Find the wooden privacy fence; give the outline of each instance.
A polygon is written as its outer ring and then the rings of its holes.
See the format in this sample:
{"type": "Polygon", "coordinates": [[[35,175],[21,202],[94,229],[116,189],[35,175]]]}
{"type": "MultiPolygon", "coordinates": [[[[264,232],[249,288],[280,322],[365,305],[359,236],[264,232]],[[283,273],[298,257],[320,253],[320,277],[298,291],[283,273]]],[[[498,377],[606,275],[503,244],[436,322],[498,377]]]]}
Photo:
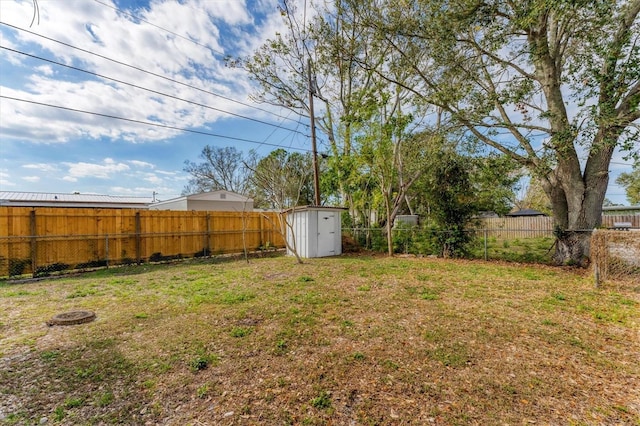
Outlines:
{"type": "Polygon", "coordinates": [[[527,238],[532,238],[552,236],[553,230],[553,218],[544,216],[536,216],[534,217],[518,217],[484,218],[479,221],[478,228],[484,231],[486,237],[494,237],[500,239],[527,238]]]}
{"type": "MultiPolygon", "coordinates": [[[[546,236],[553,236],[554,223],[552,217],[542,216],[534,216],[530,217],[512,217],[490,218],[484,218],[479,221],[478,230],[485,230],[487,237],[495,237],[501,239],[545,237],[546,236]]],[[[601,228],[614,228],[616,223],[627,223],[631,224],[631,228],[640,228],[640,213],[633,215],[603,215],[601,228]]]]}
{"type": "Polygon", "coordinates": [[[284,247],[284,242],[279,231],[278,214],[274,212],[163,211],[118,209],[0,207],[0,276],[13,276],[25,274],[41,275],[60,270],[85,268],[203,256],[227,253],[240,253],[245,249],[252,251],[267,248],[284,247]]]}

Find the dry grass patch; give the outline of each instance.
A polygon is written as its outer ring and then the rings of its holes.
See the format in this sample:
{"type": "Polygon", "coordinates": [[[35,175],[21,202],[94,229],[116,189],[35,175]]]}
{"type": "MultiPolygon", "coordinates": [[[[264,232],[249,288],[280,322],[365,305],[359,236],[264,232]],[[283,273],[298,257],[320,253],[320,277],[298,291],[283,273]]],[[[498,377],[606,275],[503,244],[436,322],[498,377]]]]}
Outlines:
{"type": "Polygon", "coordinates": [[[346,257],[309,260],[302,266],[287,258],[258,259],[246,262],[211,263],[203,262],[116,269],[54,280],[0,286],[0,422],[7,424],[38,424],[44,417],[53,424],[452,424],[640,424],[640,294],[638,288],[622,284],[594,290],[592,279],[580,271],[525,265],[427,259],[346,257]],[[92,310],[99,316],[95,322],[67,327],[46,327],[45,322],[55,314],[74,309],[92,310]]]}

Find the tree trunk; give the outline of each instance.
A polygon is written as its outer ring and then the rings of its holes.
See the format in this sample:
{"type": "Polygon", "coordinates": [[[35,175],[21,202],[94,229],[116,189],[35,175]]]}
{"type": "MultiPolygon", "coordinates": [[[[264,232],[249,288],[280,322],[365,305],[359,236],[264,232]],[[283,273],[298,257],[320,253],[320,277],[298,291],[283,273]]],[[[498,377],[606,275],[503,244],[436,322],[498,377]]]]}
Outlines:
{"type": "Polygon", "coordinates": [[[589,264],[590,240],[591,235],[590,231],[562,231],[558,230],[556,233],[556,248],[553,259],[556,264],[563,265],[572,265],[584,267],[589,264]]]}
{"type": "Polygon", "coordinates": [[[544,185],[552,203],[557,238],[556,245],[556,251],[552,259],[558,264],[588,266],[590,254],[590,238],[592,230],[600,226],[602,218],[602,206],[609,180],[608,167],[610,163],[616,143],[622,132],[622,128],[618,126],[610,126],[599,130],[594,138],[593,145],[599,148],[590,151],[583,173],[580,174],[575,156],[567,157],[560,156],[559,164],[552,176],[548,177],[544,185]]]}
{"type": "Polygon", "coordinates": [[[391,220],[391,212],[390,201],[388,195],[389,194],[385,194],[385,205],[387,216],[386,227],[388,252],[388,256],[393,256],[393,240],[392,229],[393,223],[391,220]]]}

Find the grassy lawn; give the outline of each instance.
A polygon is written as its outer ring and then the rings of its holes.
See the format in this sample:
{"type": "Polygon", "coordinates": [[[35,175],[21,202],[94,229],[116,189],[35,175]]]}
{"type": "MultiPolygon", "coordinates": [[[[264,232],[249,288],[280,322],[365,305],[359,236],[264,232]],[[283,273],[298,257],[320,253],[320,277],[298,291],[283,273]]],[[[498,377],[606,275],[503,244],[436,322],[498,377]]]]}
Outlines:
{"type": "Polygon", "coordinates": [[[492,425],[503,424],[640,425],[640,284],[613,283],[596,290],[588,272],[540,266],[400,257],[344,257],[308,260],[303,266],[283,257],[223,262],[206,261],[112,269],[82,275],[21,284],[0,284],[0,424],[41,424],[85,424],[242,425],[259,424],[356,425],[381,424],[492,425]],[[44,323],[56,314],[76,309],[94,310],[98,319],[88,324],[49,327],[44,323]]]}
{"type": "MultiPolygon", "coordinates": [[[[555,237],[550,236],[548,237],[526,238],[503,238],[489,237],[487,240],[486,250],[488,259],[492,259],[521,262],[529,262],[550,264],[552,256],[554,252],[554,245],[555,237]]],[[[472,252],[473,256],[479,259],[484,258],[484,239],[478,238],[472,252]]]]}

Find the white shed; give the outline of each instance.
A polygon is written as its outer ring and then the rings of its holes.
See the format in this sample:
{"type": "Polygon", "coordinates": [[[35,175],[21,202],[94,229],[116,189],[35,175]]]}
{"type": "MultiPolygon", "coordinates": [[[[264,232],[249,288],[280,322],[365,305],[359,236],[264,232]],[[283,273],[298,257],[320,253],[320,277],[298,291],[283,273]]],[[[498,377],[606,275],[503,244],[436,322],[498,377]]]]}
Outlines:
{"type": "MultiPolygon", "coordinates": [[[[337,207],[306,206],[304,207],[299,207],[287,211],[287,221],[291,226],[287,228],[287,240],[291,246],[295,246],[300,257],[307,258],[334,256],[342,254],[341,227],[341,212],[346,209],[337,207]]],[[[288,250],[288,255],[294,254],[288,250]]]]}

